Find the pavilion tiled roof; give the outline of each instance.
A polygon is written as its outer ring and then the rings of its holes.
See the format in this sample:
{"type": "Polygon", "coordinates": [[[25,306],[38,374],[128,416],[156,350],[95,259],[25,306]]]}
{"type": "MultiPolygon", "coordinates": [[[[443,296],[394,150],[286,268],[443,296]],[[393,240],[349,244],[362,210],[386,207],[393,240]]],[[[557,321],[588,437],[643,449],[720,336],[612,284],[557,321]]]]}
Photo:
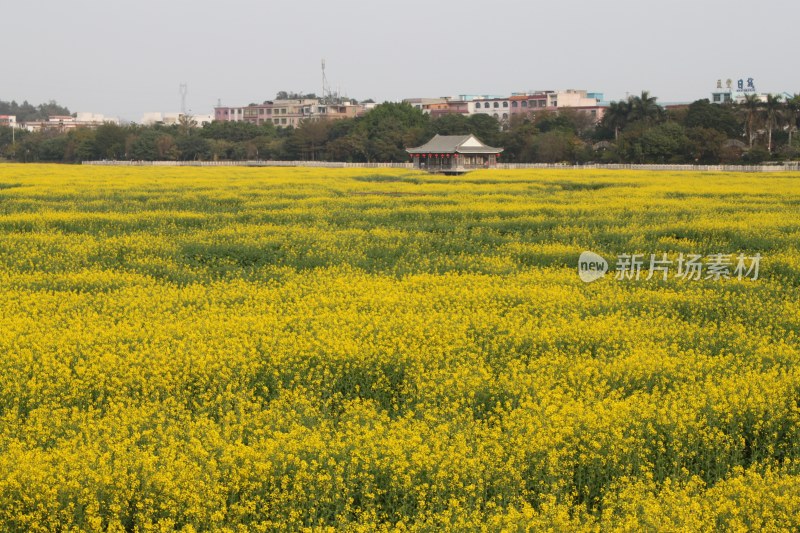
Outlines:
{"type": "Polygon", "coordinates": [[[497,148],[486,145],[473,135],[437,135],[425,144],[419,147],[406,149],[409,154],[436,153],[448,153],[475,154],[492,153],[496,154],[502,152],[503,148],[497,148]]]}

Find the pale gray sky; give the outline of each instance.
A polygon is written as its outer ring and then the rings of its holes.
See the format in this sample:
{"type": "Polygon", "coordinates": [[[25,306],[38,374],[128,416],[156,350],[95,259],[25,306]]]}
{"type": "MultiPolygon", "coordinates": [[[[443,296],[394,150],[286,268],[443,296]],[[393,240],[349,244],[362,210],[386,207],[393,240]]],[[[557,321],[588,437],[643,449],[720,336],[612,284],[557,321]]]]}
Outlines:
{"type": "Polygon", "coordinates": [[[320,92],[320,59],[326,58],[329,82],[353,98],[383,100],[465,94],[501,94],[532,89],[584,88],[605,93],[607,99],[624,98],[626,94],[648,89],[662,101],[689,101],[708,96],[717,79],[753,77],[759,92],[800,92],[797,39],[800,4],[799,0],[676,0],[659,2],[644,0],[510,0],[443,2],[412,0],[394,2],[357,0],[280,2],[248,0],[1,0],[3,66],[0,71],[0,99],[37,102],[53,99],[75,111],[90,111],[137,120],[147,111],[179,111],[179,83],[188,82],[188,107],[195,113],[210,113],[218,98],[227,106],[271,99],[278,90],[320,92]]]}

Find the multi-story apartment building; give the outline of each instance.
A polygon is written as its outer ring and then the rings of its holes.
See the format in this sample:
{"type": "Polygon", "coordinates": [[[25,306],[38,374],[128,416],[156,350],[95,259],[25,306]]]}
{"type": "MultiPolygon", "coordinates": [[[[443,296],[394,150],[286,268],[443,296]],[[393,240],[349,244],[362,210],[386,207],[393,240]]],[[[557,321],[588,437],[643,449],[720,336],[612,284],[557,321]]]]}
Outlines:
{"type": "Polygon", "coordinates": [[[510,119],[511,105],[512,100],[508,97],[483,97],[472,100],[468,106],[469,114],[484,114],[492,116],[502,122],[506,122],[510,119]]]}
{"type": "Polygon", "coordinates": [[[584,90],[569,90],[561,91],[539,91],[531,93],[516,93],[507,98],[475,101],[475,112],[480,112],[490,114],[499,120],[504,121],[515,115],[529,116],[541,110],[556,111],[560,108],[571,108],[589,113],[598,121],[602,118],[603,111],[605,107],[602,101],[603,97],[602,93],[591,93],[584,90]]]}
{"type": "Polygon", "coordinates": [[[243,122],[248,122],[259,125],[266,123],[271,123],[277,127],[296,127],[304,120],[354,118],[363,112],[365,107],[359,104],[345,103],[326,103],[318,99],[310,99],[277,100],[240,107],[215,107],[214,119],[218,121],[243,122]]]}
{"type": "Polygon", "coordinates": [[[494,117],[503,124],[507,124],[515,116],[529,116],[541,110],[556,111],[560,108],[572,108],[589,113],[597,121],[601,120],[605,107],[602,94],[578,90],[552,91],[548,90],[528,93],[515,93],[510,96],[470,95],[460,95],[455,98],[415,98],[403,100],[411,105],[432,116],[437,116],[448,113],[455,113],[468,115],[483,114],[494,117]]]}
{"type": "Polygon", "coordinates": [[[451,99],[447,97],[443,97],[441,98],[411,98],[403,100],[404,103],[407,103],[413,107],[420,110],[424,113],[430,113],[434,110],[440,110],[448,107],[448,104],[451,99]]]}
{"type": "Polygon", "coordinates": [[[408,104],[415,108],[420,110],[424,113],[429,114],[434,117],[452,113],[461,114],[465,115],[470,114],[468,101],[462,96],[457,99],[448,97],[436,98],[414,98],[404,99],[403,102],[408,104]]]}

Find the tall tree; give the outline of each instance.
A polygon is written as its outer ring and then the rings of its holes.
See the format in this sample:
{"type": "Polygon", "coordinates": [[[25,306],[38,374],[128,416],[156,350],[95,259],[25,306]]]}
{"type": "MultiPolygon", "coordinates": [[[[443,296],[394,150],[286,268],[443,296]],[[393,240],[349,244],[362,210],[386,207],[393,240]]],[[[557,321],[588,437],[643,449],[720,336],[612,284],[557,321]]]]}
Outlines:
{"type": "Polygon", "coordinates": [[[747,94],[740,105],[744,112],[745,120],[745,126],[748,138],[749,147],[752,149],[755,135],[756,122],[759,116],[760,101],[758,96],[755,94],[747,94]]]}
{"type": "Polygon", "coordinates": [[[742,130],[742,125],[739,119],[730,105],[713,104],[706,99],[696,101],[689,105],[685,118],[683,122],[685,127],[690,128],[700,128],[716,130],[723,133],[727,138],[736,138],[741,136],[742,130]]]}
{"type": "Polygon", "coordinates": [[[641,96],[635,96],[630,98],[630,108],[629,119],[634,120],[640,120],[647,124],[659,122],[663,114],[661,107],[657,103],[657,97],[651,96],[648,91],[642,91],[641,96]]]}
{"type": "Polygon", "coordinates": [[[483,142],[491,146],[496,146],[500,145],[501,134],[499,121],[493,117],[487,114],[473,114],[468,120],[471,132],[483,142]]]}
{"type": "Polygon", "coordinates": [[[437,134],[444,135],[463,135],[472,133],[467,116],[453,113],[447,113],[431,121],[433,129],[437,134]]]}
{"type": "Polygon", "coordinates": [[[798,128],[798,122],[800,122],[800,94],[795,94],[790,98],[786,100],[786,109],[788,128],[788,144],[790,149],[792,149],[793,134],[798,128]]]}
{"type": "Polygon", "coordinates": [[[333,122],[328,120],[314,120],[304,119],[293,132],[291,136],[287,139],[286,148],[290,155],[291,159],[304,160],[314,160],[323,159],[331,127],[333,122]]]}
{"type": "Polygon", "coordinates": [[[187,136],[191,135],[192,131],[197,127],[198,123],[192,115],[184,114],[179,115],[178,130],[179,134],[183,136],[187,136]]]}
{"type": "Polygon", "coordinates": [[[368,139],[367,146],[367,161],[406,161],[408,157],[404,147],[417,146],[430,138],[429,117],[407,103],[390,103],[386,102],[377,106],[362,117],[358,118],[354,131],[362,134],[368,139]]]}
{"type": "Polygon", "coordinates": [[[667,122],[654,126],[649,126],[642,121],[637,121],[626,130],[620,141],[620,149],[627,161],[639,163],[663,163],[674,164],[681,163],[686,160],[687,147],[689,143],[685,129],[676,122],[667,122]]]}
{"type": "Polygon", "coordinates": [[[782,97],[779,95],[768,94],[766,100],[763,104],[764,122],[767,129],[768,137],[768,151],[772,154],[772,131],[778,127],[783,117],[782,110],[782,97]]]}
{"type": "Polygon", "coordinates": [[[622,100],[615,102],[611,102],[605,112],[600,124],[614,131],[614,136],[615,140],[618,140],[620,131],[627,125],[631,110],[631,101],[630,99],[626,101],[622,100]]]}

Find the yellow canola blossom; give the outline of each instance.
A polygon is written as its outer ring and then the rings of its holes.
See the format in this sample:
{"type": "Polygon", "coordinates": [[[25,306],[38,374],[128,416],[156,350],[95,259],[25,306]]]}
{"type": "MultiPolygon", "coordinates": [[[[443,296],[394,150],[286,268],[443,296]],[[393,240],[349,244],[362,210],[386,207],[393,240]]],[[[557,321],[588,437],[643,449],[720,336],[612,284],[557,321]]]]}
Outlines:
{"type": "Polygon", "coordinates": [[[488,171],[447,178],[391,169],[136,168],[0,165],[0,531],[630,531],[791,530],[800,527],[800,225],[800,175],[584,171],[488,171]],[[613,272],[592,284],[578,278],[578,256],[589,249],[613,262],[619,254],[761,255],[759,279],[614,279],[613,272]]]}

